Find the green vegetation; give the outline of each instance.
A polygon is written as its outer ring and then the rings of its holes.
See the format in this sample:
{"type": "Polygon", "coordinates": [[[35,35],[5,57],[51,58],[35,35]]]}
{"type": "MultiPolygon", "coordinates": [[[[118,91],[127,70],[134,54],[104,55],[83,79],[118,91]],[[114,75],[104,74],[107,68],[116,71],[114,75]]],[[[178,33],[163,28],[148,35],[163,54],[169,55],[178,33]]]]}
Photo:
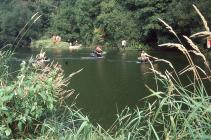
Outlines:
{"type": "MultiPolygon", "coordinates": [[[[168,69],[164,73],[156,71],[152,68],[156,78],[155,80],[165,88],[163,91],[150,89],[152,93],[148,98],[153,97],[157,97],[153,103],[148,102],[145,107],[133,109],[126,108],[119,114],[116,121],[108,130],[104,130],[102,127],[93,125],[89,120],[88,117],[83,115],[74,105],[70,106],[65,105],[64,98],[70,96],[72,91],[67,92],[64,88],[67,84],[68,79],[63,79],[63,72],[59,65],[52,64],[48,66],[34,65],[30,62],[22,62],[20,71],[18,71],[17,77],[11,82],[5,82],[1,81],[0,93],[1,97],[1,106],[0,110],[1,114],[0,135],[1,139],[21,138],[42,139],[85,139],[89,140],[98,139],[166,139],[209,139],[211,134],[210,116],[211,112],[210,105],[210,101],[211,97],[207,95],[205,88],[201,80],[198,76],[198,71],[195,66],[191,64],[194,78],[190,87],[183,86],[177,76],[177,73],[170,73],[168,69]]],[[[1,57],[1,60],[5,60],[10,57],[1,57]]],[[[173,67],[169,61],[170,66],[173,70],[173,67]]],[[[188,54],[189,53],[184,50],[188,54]]]]}
{"type": "MultiPolygon", "coordinates": [[[[157,47],[158,44],[171,40],[174,37],[162,30],[162,26],[157,19],[161,18],[168,22],[178,33],[179,38],[182,38],[183,34],[188,36],[195,32],[201,30],[201,24],[196,16],[196,12],[191,8],[192,4],[196,4],[207,17],[206,18],[210,24],[211,20],[211,15],[209,14],[211,10],[208,5],[211,5],[211,1],[201,0],[203,1],[194,0],[190,1],[176,0],[162,0],[158,1],[140,0],[88,0],[42,0],[22,0],[18,1],[14,0],[2,0],[0,6],[0,46],[7,44],[16,44],[15,39],[26,23],[34,13],[38,12],[42,15],[25,35],[19,44],[19,46],[28,46],[29,43],[44,37],[50,38],[54,35],[58,35],[62,37],[62,41],[67,42],[73,42],[77,40],[84,46],[90,46],[98,44],[106,46],[120,46],[122,39],[129,41],[127,43],[134,42],[137,44],[146,44],[146,47],[157,47]]],[[[204,43],[204,40],[200,42],[204,43]]]]}
{"type": "Polygon", "coordinates": [[[64,42],[62,41],[58,43],[56,43],[54,44],[52,40],[53,39],[40,39],[42,40],[38,40],[31,43],[31,47],[36,48],[68,48],[69,47],[69,43],[68,42],[64,42]]]}
{"type": "MultiPolygon", "coordinates": [[[[102,127],[93,125],[89,120],[88,117],[83,115],[74,105],[68,107],[65,103],[65,99],[72,95],[73,91],[64,89],[68,84],[71,77],[78,72],[72,74],[65,78],[60,65],[56,64],[47,65],[30,60],[26,62],[24,60],[20,65],[20,70],[15,72],[15,76],[8,72],[8,61],[12,55],[12,51],[0,51],[0,105],[0,139],[24,139],[28,138],[33,139],[85,139],[89,140],[98,139],[132,139],[167,139],[209,139],[211,135],[211,106],[210,102],[211,98],[207,93],[202,79],[210,80],[211,71],[204,56],[192,40],[184,35],[184,39],[193,49],[190,51],[186,49],[177,33],[166,23],[162,20],[160,20],[173,35],[179,43],[166,43],[159,46],[175,47],[182,52],[186,58],[188,66],[183,70],[177,73],[170,61],[159,59],[156,61],[168,64],[168,68],[164,71],[158,71],[154,69],[152,64],[151,71],[153,72],[157,86],[156,90],[146,87],[153,93],[146,98],[155,97],[154,102],[146,102],[146,106],[141,108],[139,107],[133,110],[129,108],[125,108],[121,113],[117,115],[117,119],[114,123],[108,130],[104,130],[102,127]],[[191,57],[191,52],[204,62],[206,70],[195,64],[191,57]],[[189,72],[190,83],[186,86],[179,77],[189,72]],[[9,80],[12,75],[14,80],[9,80]]],[[[200,14],[206,31],[210,33],[207,23],[200,14]]],[[[193,35],[194,38],[198,35],[208,35],[200,32],[193,35]]],[[[199,13],[195,6],[196,11],[199,13]]]]}
{"type": "MultiPolygon", "coordinates": [[[[67,80],[71,77],[63,78],[63,72],[59,65],[53,64],[44,67],[40,65],[29,60],[29,62],[23,61],[20,65],[21,67],[17,74],[16,78],[9,82],[8,79],[10,75],[7,70],[7,67],[1,67],[1,72],[3,69],[4,73],[1,76],[0,97],[1,95],[0,104],[1,102],[0,115],[1,122],[0,127],[0,138],[8,138],[12,136],[13,138],[17,138],[24,135],[29,136],[31,132],[35,133],[35,130],[40,128],[44,120],[48,115],[48,113],[54,111],[56,106],[59,106],[59,102],[61,102],[63,97],[71,93],[62,88],[66,86],[67,80]]],[[[2,61],[6,61],[11,57],[3,57],[10,52],[6,52],[2,54],[1,59],[2,61]]],[[[1,62],[1,66],[5,66],[1,62]]]]}

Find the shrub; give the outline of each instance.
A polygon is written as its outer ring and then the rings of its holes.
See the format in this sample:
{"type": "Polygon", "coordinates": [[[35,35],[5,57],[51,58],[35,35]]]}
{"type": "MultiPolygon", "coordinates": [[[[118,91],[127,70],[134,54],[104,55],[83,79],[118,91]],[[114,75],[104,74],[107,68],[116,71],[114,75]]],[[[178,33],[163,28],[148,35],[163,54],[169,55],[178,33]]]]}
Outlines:
{"type": "Polygon", "coordinates": [[[0,118],[1,122],[0,127],[0,136],[3,137],[9,136],[12,137],[18,137],[22,135],[30,135],[31,133],[38,132],[37,129],[42,124],[45,117],[51,112],[57,108],[56,106],[60,105],[64,99],[65,96],[69,96],[73,92],[63,89],[68,85],[68,81],[71,76],[64,78],[63,71],[60,65],[56,64],[42,65],[38,65],[34,61],[32,66],[32,59],[27,64],[24,60],[21,64],[21,68],[17,75],[12,82],[8,83],[2,82],[0,88],[0,96],[1,96],[0,100],[1,105],[0,112],[0,118]]]}

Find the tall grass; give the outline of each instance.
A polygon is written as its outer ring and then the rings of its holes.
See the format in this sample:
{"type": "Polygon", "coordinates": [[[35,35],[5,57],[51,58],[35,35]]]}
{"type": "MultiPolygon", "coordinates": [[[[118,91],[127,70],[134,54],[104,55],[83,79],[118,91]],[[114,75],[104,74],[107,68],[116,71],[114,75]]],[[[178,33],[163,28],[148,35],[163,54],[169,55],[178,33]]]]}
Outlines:
{"type": "MultiPolygon", "coordinates": [[[[211,80],[210,79],[211,72],[207,61],[205,57],[200,50],[188,36],[183,36],[192,48],[192,50],[187,50],[178,36],[174,30],[167,23],[160,19],[160,20],[169,31],[177,38],[179,43],[166,43],[159,46],[174,47],[176,48],[183,53],[187,61],[187,65],[181,72],[176,72],[173,66],[169,61],[165,61],[161,60],[161,62],[168,63],[173,72],[167,69],[163,72],[157,71],[152,67],[152,71],[156,78],[157,83],[161,83],[161,85],[166,89],[162,91],[158,90],[148,89],[153,93],[147,98],[154,97],[158,98],[152,103],[148,103],[148,106],[142,109],[138,108],[133,111],[127,108],[120,114],[118,118],[114,128],[118,126],[119,129],[117,129],[115,135],[119,135],[125,139],[167,139],[165,140],[174,139],[210,139],[211,135],[211,104],[210,102],[211,98],[206,91],[202,78],[203,79],[211,80]],[[204,70],[193,61],[191,53],[196,57],[202,61],[206,67],[206,71],[204,70]],[[180,77],[187,73],[188,73],[191,82],[186,85],[180,81],[180,77]]],[[[194,6],[194,7],[199,14],[205,25],[205,29],[209,32],[209,29],[206,22],[199,10],[194,6]]]]}
{"type": "Polygon", "coordinates": [[[8,70],[9,70],[8,63],[9,60],[13,53],[10,51],[1,51],[0,49],[0,84],[2,85],[3,84],[2,81],[7,81],[9,75],[8,70]]]}
{"type": "MultiPolygon", "coordinates": [[[[152,102],[146,102],[146,106],[142,108],[138,107],[135,109],[125,108],[122,112],[117,115],[117,119],[114,123],[108,130],[104,130],[99,126],[93,126],[90,122],[87,117],[83,116],[79,110],[72,108],[68,108],[67,111],[69,115],[64,115],[55,118],[53,122],[45,122],[48,124],[56,124],[54,125],[47,125],[52,127],[43,132],[46,137],[40,137],[40,139],[47,138],[56,139],[102,139],[132,139],[130,140],[139,139],[163,139],[167,140],[176,139],[210,139],[211,135],[211,102],[210,104],[211,97],[209,96],[203,83],[204,79],[209,80],[211,72],[205,56],[201,52],[197,45],[188,37],[184,35],[184,38],[193,49],[188,51],[174,30],[167,23],[160,19],[160,20],[169,31],[177,38],[179,43],[166,43],[159,46],[173,47],[177,48],[185,56],[187,63],[187,67],[178,72],[174,68],[173,64],[166,60],[158,59],[159,62],[168,64],[169,68],[164,71],[157,71],[152,66],[151,70],[155,76],[155,80],[157,84],[162,86],[164,90],[152,89],[148,86],[145,86],[153,93],[144,99],[147,99],[152,97],[157,98],[152,102]],[[196,57],[202,61],[206,67],[206,71],[193,61],[192,57],[196,57]],[[183,83],[181,79],[186,73],[189,77],[189,83],[183,83]],[[58,123],[61,118],[63,123],[58,123]]],[[[199,34],[201,38],[202,31],[193,35],[195,36],[199,34]]],[[[206,30],[208,29],[207,24],[203,20],[206,30]]],[[[194,7],[199,14],[201,12],[194,6],[194,7]]],[[[210,34],[207,30],[205,35],[210,34]]]]}

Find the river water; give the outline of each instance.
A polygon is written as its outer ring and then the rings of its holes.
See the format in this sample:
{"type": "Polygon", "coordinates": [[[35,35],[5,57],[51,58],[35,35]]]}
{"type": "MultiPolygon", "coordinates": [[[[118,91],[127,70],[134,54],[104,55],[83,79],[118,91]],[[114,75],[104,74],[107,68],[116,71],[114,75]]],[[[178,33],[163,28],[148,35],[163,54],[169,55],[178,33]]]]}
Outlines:
{"type": "MultiPolygon", "coordinates": [[[[52,49],[50,50],[46,50],[48,57],[55,62],[57,62],[62,65],[63,70],[64,68],[65,75],[68,75],[82,68],[83,68],[83,71],[73,77],[70,82],[69,89],[75,89],[75,94],[71,97],[70,102],[72,102],[72,99],[77,97],[76,102],[77,107],[81,109],[84,114],[88,115],[92,122],[98,123],[104,127],[109,127],[116,118],[116,114],[122,110],[126,106],[133,107],[140,106],[144,106],[142,98],[150,95],[146,85],[154,89],[156,88],[156,84],[153,75],[149,72],[150,64],[136,64],[137,55],[137,51],[121,51],[113,50],[107,51],[107,53],[103,59],[93,59],[89,58],[90,50],[84,50],[74,51],[58,49],[52,49]]],[[[178,70],[184,68],[186,62],[181,54],[173,52],[152,51],[148,54],[161,58],[166,59],[170,61],[175,65],[178,70]]],[[[22,60],[29,59],[32,55],[35,56],[38,52],[38,50],[22,49],[16,52],[15,57],[18,60],[22,60]]],[[[153,66],[156,70],[161,71],[165,70],[168,66],[164,64],[160,63],[153,63],[153,66]]],[[[14,62],[13,67],[19,68],[19,63],[14,62]]],[[[211,91],[209,87],[207,92],[211,91]]]]}

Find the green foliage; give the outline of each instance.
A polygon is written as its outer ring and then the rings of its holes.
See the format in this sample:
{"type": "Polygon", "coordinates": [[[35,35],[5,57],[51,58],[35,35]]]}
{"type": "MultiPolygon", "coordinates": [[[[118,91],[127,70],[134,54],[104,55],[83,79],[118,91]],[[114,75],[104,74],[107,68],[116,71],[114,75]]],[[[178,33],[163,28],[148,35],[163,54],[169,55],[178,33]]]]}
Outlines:
{"type": "MultiPolygon", "coordinates": [[[[155,83],[160,83],[162,90],[155,90],[148,88],[152,93],[148,98],[152,97],[156,97],[153,103],[148,102],[145,107],[132,110],[127,108],[120,113],[116,121],[109,130],[105,130],[99,126],[95,126],[89,121],[88,117],[82,115],[80,111],[73,107],[62,107],[58,106],[63,100],[65,95],[71,92],[64,90],[69,78],[64,79],[63,71],[59,65],[53,64],[46,65],[37,61],[21,62],[21,68],[11,82],[8,82],[8,58],[12,54],[9,52],[1,52],[0,55],[0,120],[0,135],[1,139],[23,138],[56,139],[209,139],[211,134],[210,115],[211,114],[210,103],[211,98],[207,93],[200,75],[205,73],[205,77],[210,77],[210,67],[207,65],[208,72],[197,66],[191,58],[189,51],[185,49],[184,44],[169,44],[161,45],[166,46],[175,47],[182,51],[187,59],[188,65],[188,70],[192,75],[189,79],[191,83],[185,84],[180,81],[179,74],[185,74],[187,70],[177,73],[172,64],[166,60],[161,59],[157,60],[169,64],[169,68],[162,72],[154,69],[151,69],[155,76],[155,83]]],[[[123,38],[132,40],[131,46],[138,46],[139,34],[141,34],[142,39],[147,42],[149,38],[156,41],[160,34],[163,34],[156,20],[156,18],[168,14],[176,18],[183,18],[188,21],[192,21],[190,16],[186,15],[190,10],[188,2],[182,1],[165,1],[132,0],[120,1],[94,1],[76,0],[74,1],[62,0],[56,3],[59,11],[47,14],[44,21],[52,16],[51,24],[46,23],[45,27],[51,26],[47,30],[52,32],[52,34],[59,34],[66,39],[78,39],[86,43],[105,43],[114,44],[123,38]],[[179,9],[186,9],[184,13],[175,12],[173,8],[177,4],[179,9]],[[173,10],[167,11],[168,8],[173,10]],[[171,3],[172,7],[168,7],[171,3]],[[101,29],[97,31],[94,29],[101,29]]],[[[5,0],[1,2],[14,10],[4,15],[4,8],[0,13],[5,16],[0,16],[1,28],[1,37],[1,41],[6,38],[11,39],[20,32],[17,31],[23,26],[25,20],[31,16],[33,7],[31,7],[24,2],[15,8],[12,2],[5,0]],[[12,25],[16,24],[17,19],[17,26],[12,29],[12,25]],[[27,8],[22,11],[19,10],[23,8],[27,8]],[[24,17],[17,18],[22,15],[24,17]]],[[[179,33],[184,32],[188,34],[192,32],[189,27],[194,27],[197,20],[189,23],[185,21],[177,22],[170,22],[176,27],[188,27],[188,30],[178,29],[179,33]]],[[[192,46],[193,52],[204,60],[205,58],[198,48],[189,39],[183,38],[192,46]]],[[[200,7],[205,7],[210,2],[201,3],[200,7]]],[[[182,42],[176,33],[177,42],[182,42]]],[[[45,5],[54,1],[46,0],[45,5]]],[[[47,44],[49,41],[42,41],[47,44]]],[[[48,9],[46,13],[52,11],[48,9]]],[[[204,64],[208,64],[205,60],[204,64]]]]}
{"type": "Polygon", "coordinates": [[[51,35],[60,35],[64,40],[69,41],[70,38],[77,38],[79,35],[76,33],[72,34],[76,29],[73,17],[74,15],[72,11],[73,10],[66,7],[69,5],[63,4],[58,9],[57,13],[53,14],[52,17],[51,26],[48,31],[51,35]],[[72,22],[73,24],[70,23],[72,22]]]}
{"type": "Polygon", "coordinates": [[[51,20],[52,25],[49,31],[51,33],[55,35],[56,34],[60,35],[64,40],[69,42],[70,41],[72,42],[76,40],[77,40],[84,43],[82,44],[90,44],[92,43],[92,39],[94,28],[92,19],[95,13],[95,11],[93,11],[93,5],[91,4],[95,3],[91,1],[81,0],[82,1],[70,2],[63,2],[56,13],[54,14],[53,15],[52,22],[51,20]]]}
{"type": "Polygon", "coordinates": [[[24,60],[21,64],[21,68],[17,76],[12,82],[8,83],[1,81],[0,92],[0,121],[1,119],[0,126],[0,138],[17,138],[21,136],[21,135],[25,135],[29,136],[34,133],[38,133],[40,131],[35,129],[39,128],[43,124],[44,118],[58,106],[68,91],[64,91],[63,87],[65,87],[67,83],[66,79],[63,78],[63,71],[59,65],[52,64],[47,66],[43,66],[44,64],[40,65],[31,60],[27,64],[24,60]]]}
{"type": "Polygon", "coordinates": [[[134,41],[131,41],[128,45],[129,50],[130,48],[138,50],[141,49],[145,50],[150,49],[148,48],[150,47],[145,44],[141,44],[134,41]]]}
{"type": "Polygon", "coordinates": [[[104,41],[105,33],[101,28],[96,28],[94,29],[93,38],[92,45],[97,45],[95,44],[102,45],[103,44],[105,40],[104,41]]]}
{"type": "Polygon", "coordinates": [[[8,64],[9,59],[11,58],[12,52],[10,51],[0,51],[0,81],[7,81],[7,80],[9,76],[8,69],[9,69],[8,64]]]}
{"type": "Polygon", "coordinates": [[[41,40],[34,41],[31,43],[31,47],[36,48],[68,48],[69,47],[69,43],[68,42],[64,42],[62,41],[54,44],[52,40],[53,39],[39,39],[41,40]]]}
{"type": "Polygon", "coordinates": [[[138,27],[133,15],[131,12],[124,11],[118,3],[114,1],[105,2],[97,1],[87,1],[83,1],[70,2],[66,2],[62,3],[58,10],[58,12],[53,15],[52,22],[52,26],[48,32],[60,35],[67,41],[72,41],[78,40],[84,44],[98,44],[98,43],[102,44],[106,43],[115,45],[123,39],[132,39],[137,41],[139,37],[138,27]],[[96,29],[102,31],[97,33],[96,29]]]}
{"type": "MultiPolygon", "coordinates": [[[[27,22],[28,21],[29,21],[31,17],[34,13],[25,5],[16,1],[12,1],[8,3],[0,6],[4,7],[1,12],[2,14],[1,13],[0,34],[0,45],[3,46],[7,44],[13,44],[17,42],[16,38],[24,27],[27,22]],[[9,11],[7,10],[10,9],[9,11]]],[[[30,31],[28,32],[27,30],[26,32],[21,40],[21,44],[24,45],[28,44],[28,43],[31,39],[32,38],[36,38],[38,35],[38,30],[37,32],[38,25],[33,27],[32,27],[30,31]]]]}
{"type": "Polygon", "coordinates": [[[114,0],[110,1],[104,1],[100,4],[101,8],[101,13],[98,17],[97,15],[97,25],[104,29],[105,35],[105,41],[109,43],[111,45],[116,45],[123,40],[135,40],[137,41],[139,37],[139,33],[137,29],[139,28],[134,18],[133,13],[126,11],[114,0]]]}
{"type": "Polygon", "coordinates": [[[189,1],[175,0],[162,0],[158,1],[142,0],[96,0],[58,0],[60,1],[52,0],[46,0],[40,1],[36,0],[32,1],[14,1],[16,0],[9,1],[5,0],[1,2],[0,9],[0,45],[14,42],[19,32],[34,13],[38,12],[42,15],[35,25],[33,25],[30,31],[25,34],[20,45],[25,46],[32,41],[44,36],[52,37],[54,35],[60,35],[65,42],[73,42],[77,40],[82,44],[87,45],[94,45],[99,44],[108,46],[118,46],[122,39],[139,43],[143,43],[155,47],[160,43],[172,40],[172,36],[162,30],[158,18],[161,18],[168,22],[179,34],[189,35],[196,31],[200,30],[200,26],[199,18],[196,18],[196,12],[193,11],[192,4],[196,4],[207,16],[208,24],[211,20],[211,16],[205,13],[211,13],[209,6],[211,2],[204,0],[200,1],[196,0],[189,1]],[[94,31],[99,28],[102,32],[99,34],[94,31]]]}

